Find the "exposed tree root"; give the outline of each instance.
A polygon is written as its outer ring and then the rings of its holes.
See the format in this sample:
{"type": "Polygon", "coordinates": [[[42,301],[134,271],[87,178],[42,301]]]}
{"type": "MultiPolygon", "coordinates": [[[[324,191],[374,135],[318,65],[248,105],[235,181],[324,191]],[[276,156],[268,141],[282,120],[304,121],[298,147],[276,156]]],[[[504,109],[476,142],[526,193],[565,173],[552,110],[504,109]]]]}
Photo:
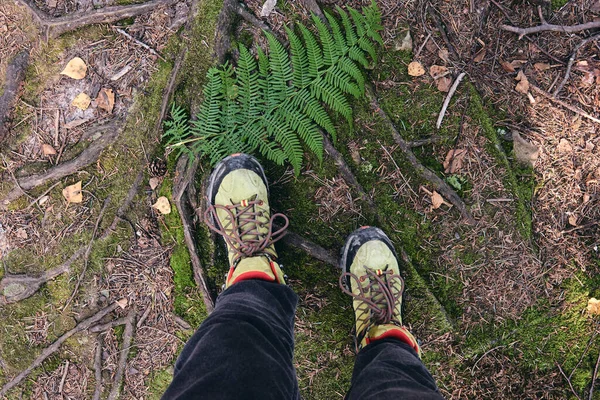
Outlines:
{"type": "Polygon", "coordinates": [[[338,266],[338,260],[332,253],[322,247],[299,235],[288,230],[285,235],[281,240],[282,242],[291,247],[300,249],[305,252],[310,256],[314,258],[337,268],[338,266]]]}
{"type": "Polygon", "coordinates": [[[136,312],[132,309],[126,318],[126,323],[123,335],[123,341],[116,373],[114,379],[108,398],[108,400],[116,400],[119,396],[127,360],[134,334],[136,312]]]}
{"type": "Polygon", "coordinates": [[[20,85],[25,76],[25,71],[29,63],[29,49],[25,49],[16,55],[8,65],[6,70],[4,90],[0,98],[0,143],[2,143],[9,131],[8,126],[9,128],[10,115],[14,105],[20,85]]]}
{"type": "Polygon", "coordinates": [[[102,380],[102,355],[103,339],[102,335],[97,335],[97,342],[95,351],[94,366],[95,388],[92,400],[100,400],[103,391],[102,380]]]}
{"type": "Polygon", "coordinates": [[[526,28],[522,28],[509,25],[501,25],[501,29],[518,34],[520,39],[530,34],[535,33],[546,31],[550,31],[568,33],[572,33],[579,32],[592,29],[600,28],[600,21],[594,21],[586,23],[568,26],[550,24],[543,20],[541,24],[537,26],[526,28]]]}
{"type": "Polygon", "coordinates": [[[421,164],[412,151],[408,142],[403,139],[390,119],[380,106],[372,89],[367,87],[367,96],[374,111],[378,113],[384,122],[388,126],[392,133],[394,140],[402,151],[409,162],[420,176],[431,184],[433,188],[457,208],[465,221],[469,224],[477,223],[468,210],[465,204],[455,191],[445,182],[441,179],[433,172],[421,164]]]}
{"type": "Polygon", "coordinates": [[[85,26],[94,24],[111,23],[123,19],[138,16],[149,12],[162,5],[171,5],[176,3],[180,0],[154,0],[149,2],[138,4],[122,6],[112,6],[94,10],[72,14],[60,17],[52,17],[38,8],[32,0],[16,0],[31,11],[36,21],[39,25],[47,39],[59,36],[64,33],[78,29],[85,26]]]}
{"type": "Polygon", "coordinates": [[[214,310],[214,303],[206,282],[205,272],[198,254],[197,248],[193,232],[191,217],[193,214],[193,210],[189,203],[187,192],[194,179],[198,164],[198,158],[191,165],[187,156],[182,154],[177,164],[173,186],[173,199],[180,215],[182,222],[185,242],[190,254],[193,270],[194,279],[201,291],[208,314],[214,310]]]}
{"type": "Polygon", "coordinates": [[[60,179],[73,173],[97,161],[102,151],[116,140],[120,133],[120,128],[118,128],[116,122],[110,122],[100,127],[105,133],[85,149],[78,156],[71,160],[64,162],[41,173],[32,175],[26,177],[18,178],[17,184],[0,202],[0,210],[5,210],[10,202],[18,198],[23,194],[23,190],[29,190],[53,180],[60,179]]]}
{"type": "Polygon", "coordinates": [[[56,352],[65,341],[72,336],[77,333],[85,330],[99,321],[106,315],[113,311],[118,305],[117,303],[113,303],[89,317],[81,321],[72,329],[66,332],[53,343],[42,351],[42,353],[27,368],[12,379],[0,389],[0,397],[5,396],[9,391],[20,383],[37,367],[41,365],[43,361],[56,352]]]}

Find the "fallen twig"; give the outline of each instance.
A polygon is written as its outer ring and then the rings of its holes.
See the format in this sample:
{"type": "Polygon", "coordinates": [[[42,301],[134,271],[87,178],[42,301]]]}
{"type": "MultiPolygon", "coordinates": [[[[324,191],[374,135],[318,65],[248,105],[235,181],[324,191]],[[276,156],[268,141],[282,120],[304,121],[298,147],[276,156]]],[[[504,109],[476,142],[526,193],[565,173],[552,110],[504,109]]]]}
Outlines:
{"type": "Polygon", "coordinates": [[[370,101],[371,106],[380,116],[392,133],[394,140],[399,146],[406,158],[413,167],[416,173],[429,182],[437,192],[452,203],[459,211],[468,224],[475,224],[476,222],[468,210],[465,204],[455,191],[445,182],[433,172],[421,164],[412,151],[407,141],[403,139],[390,119],[380,106],[371,87],[366,90],[366,94],[370,101]]]}
{"type": "Polygon", "coordinates": [[[555,365],[558,367],[559,371],[564,378],[567,382],[569,386],[571,391],[575,397],[579,400],[581,400],[581,398],[575,390],[569,377],[567,377],[562,368],[558,362],[555,362],[555,365]]]}
{"type": "Polygon", "coordinates": [[[171,5],[176,3],[180,0],[155,0],[144,3],[131,5],[106,7],[99,9],[72,14],[60,17],[53,17],[42,11],[30,0],[18,0],[22,5],[26,7],[31,11],[41,28],[47,38],[56,37],[64,33],[75,30],[88,25],[95,24],[112,23],[122,19],[133,17],[147,13],[162,5],[171,5]]]}
{"type": "Polygon", "coordinates": [[[134,333],[135,317],[136,314],[134,310],[131,310],[126,318],[127,318],[125,329],[123,335],[123,341],[120,353],[118,365],[111,390],[108,397],[108,400],[116,400],[119,396],[121,386],[129,352],[134,333]]]}
{"type": "Polygon", "coordinates": [[[193,211],[189,205],[188,198],[184,195],[187,191],[189,186],[193,181],[198,164],[198,157],[190,164],[187,156],[182,154],[177,164],[173,186],[173,199],[180,215],[182,222],[185,242],[189,252],[192,264],[194,279],[201,291],[204,302],[208,313],[211,313],[214,308],[214,302],[207,285],[204,270],[200,259],[198,255],[197,248],[193,234],[191,217],[193,211]]]}
{"type": "Polygon", "coordinates": [[[105,200],[101,209],[94,228],[91,238],[84,254],[84,264],[81,272],[76,283],[76,285],[71,295],[63,307],[63,311],[66,309],[76,295],[79,288],[87,270],[88,262],[92,247],[100,222],[102,219],[105,211],[111,199],[110,194],[105,200]]]}
{"type": "Polygon", "coordinates": [[[589,400],[593,400],[593,396],[595,384],[597,379],[599,367],[600,365],[600,353],[599,353],[594,369],[591,384],[588,398],[589,400]]]}
{"type": "Polygon", "coordinates": [[[43,172],[18,179],[16,187],[11,190],[0,202],[0,210],[5,210],[10,202],[18,198],[23,194],[23,190],[29,190],[44,184],[49,181],[60,179],[73,173],[80,169],[93,163],[97,160],[104,149],[114,142],[121,132],[114,121],[102,126],[104,133],[101,137],[97,139],[84,150],[76,157],[51,168],[43,172]]]}
{"type": "Polygon", "coordinates": [[[115,27],[113,27],[116,31],[130,40],[147,50],[152,54],[164,61],[166,61],[160,54],[151,47],[145,43],[135,38],[123,30],[119,28],[115,27]]]}
{"type": "Polygon", "coordinates": [[[408,142],[408,144],[410,148],[414,148],[428,145],[438,143],[442,141],[442,138],[438,136],[431,136],[433,137],[422,139],[416,140],[408,142]]]}
{"type": "Polygon", "coordinates": [[[596,34],[584,39],[576,45],[568,62],[567,67],[564,78],[561,82],[556,88],[552,94],[555,98],[559,94],[570,77],[570,73],[575,60],[579,52],[579,50],[589,42],[600,38],[600,34],[596,34]]]}
{"type": "Polygon", "coordinates": [[[97,343],[95,352],[94,365],[95,388],[92,400],[100,400],[103,391],[102,382],[102,355],[103,339],[102,335],[97,335],[97,343]]]}
{"type": "Polygon", "coordinates": [[[501,29],[511,32],[519,34],[519,39],[521,39],[525,36],[530,34],[535,33],[546,31],[550,31],[568,33],[573,33],[591,29],[600,28],[600,21],[594,21],[586,23],[568,26],[551,24],[544,21],[540,25],[532,27],[526,28],[522,28],[509,25],[501,25],[501,29]]]}
{"type": "Polygon", "coordinates": [[[58,392],[61,396],[64,386],[65,381],[68,373],[69,363],[69,361],[67,360],[64,368],[63,375],[60,382],[58,392]]]}
{"type": "Polygon", "coordinates": [[[446,97],[436,123],[436,129],[440,129],[442,122],[448,107],[449,103],[456,91],[458,86],[466,74],[462,71],[455,80],[448,93],[446,97]]]}
{"type": "Polygon", "coordinates": [[[89,330],[90,333],[97,333],[106,331],[113,328],[117,326],[123,325],[127,323],[127,317],[121,317],[105,323],[92,326],[89,330]]]}
{"type": "Polygon", "coordinates": [[[41,365],[43,361],[47,359],[51,355],[56,352],[65,341],[72,336],[77,333],[87,329],[100,320],[106,315],[113,311],[118,305],[117,303],[113,303],[89,317],[81,321],[72,329],[68,331],[61,336],[51,345],[44,349],[40,355],[23,371],[13,378],[0,389],[0,397],[5,395],[13,388],[21,382],[36,368],[41,365]]]}
{"type": "Polygon", "coordinates": [[[11,111],[12,111],[19,88],[25,76],[25,71],[29,63],[29,49],[25,49],[16,55],[8,65],[6,69],[5,81],[4,89],[0,98],[0,143],[2,143],[6,135],[7,135],[11,111]]]}
{"type": "Polygon", "coordinates": [[[561,100],[556,98],[550,94],[538,87],[534,85],[530,81],[529,87],[539,94],[553,102],[562,106],[569,110],[590,120],[597,123],[600,123],[600,119],[597,118],[582,110],[575,106],[569,104],[561,100]]]}

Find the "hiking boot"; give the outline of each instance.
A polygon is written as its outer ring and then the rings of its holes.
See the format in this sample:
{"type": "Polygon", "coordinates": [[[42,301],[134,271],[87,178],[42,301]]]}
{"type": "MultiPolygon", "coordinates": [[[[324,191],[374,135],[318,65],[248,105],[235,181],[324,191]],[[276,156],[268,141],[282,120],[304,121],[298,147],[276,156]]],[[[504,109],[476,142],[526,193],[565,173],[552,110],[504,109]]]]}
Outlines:
{"type": "Polygon", "coordinates": [[[340,263],[342,271],[340,278],[340,285],[343,291],[353,297],[353,306],[355,313],[355,336],[357,351],[375,341],[387,338],[396,338],[410,345],[420,357],[420,348],[415,338],[402,324],[401,312],[404,281],[400,275],[398,260],[394,247],[390,240],[381,229],[373,227],[362,227],[349,235],[344,246],[340,263]]]}
{"type": "Polygon", "coordinates": [[[274,243],[282,237],[289,223],[287,217],[282,214],[270,215],[267,180],[261,165],[254,157],[246,154],[234,154],[222,160],[214,169],[208,181],[207,196],[210,204],[204,215],[205,221],[209,228],[222,236],[227,246],[230,268],[225,284],[226,288],[239,281],[251,279],[258,279],[285,284],[284,275],[278,262],[274,243]],[[278,217],[284,221],[280,228],[274,229],[273,222],[278,217]]]}

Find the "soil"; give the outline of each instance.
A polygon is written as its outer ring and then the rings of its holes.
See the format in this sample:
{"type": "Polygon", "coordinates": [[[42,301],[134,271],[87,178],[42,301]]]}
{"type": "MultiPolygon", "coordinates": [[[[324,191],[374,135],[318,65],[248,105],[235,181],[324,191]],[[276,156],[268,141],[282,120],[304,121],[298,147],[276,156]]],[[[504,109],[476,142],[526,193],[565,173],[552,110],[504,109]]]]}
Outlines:
{"type": "MultiPolygon", "coordinates": [[[[325,249],[326,261],[337,255],[346,235],[359,226],[377,223],[388,233],[401,255],[406,286],[403,321],[422,342],[423,360],[446,398],[599,398],[596,382],[600,347],[598,315],[587,311],[589,298],[599,298],[600,240],[600,125],[583,115],[600,118],[600,41],[590,40],[578,50],[564,88],[553,94],[564,78],[570,58],[580,41],[598,32],[541,32],[520,38],[501,25],[527,27],[547,23],[573,25],[600,19],[600,3],[596,0],[514,2],[510,0],[473,0],[469,2],[376,0],[382,15],[384,45],[378,48],[378,62],[365,73],[383,110],[422,164],[450,185],[465,203],[477,223],[470,226],[447,200],[440,205],[433,186],[416,172],[394,140],[391,131],[366,98],[352,101],[354,125],[335,118],[338,137],[334,145],[367,196],[367,200],[327,154],[322,162],[308,153],[301,174],[263,160],[270,184],[273,211],[288,214],[291,231],[325,249]],[[439,130],[436,124],[448,87],[462,71],[467,73],[450,102],[439,130]],[[408,63],[419,61],[427,73],[416,77],[408,75],[408,63]],[[528,148],[529,164],[516,159],[528,148]],[[431,76],[442,71],[444,82],[431,76]]],[[[108,304],[120,303],[101,325],[71,337],[23,381],[0,398],[92,398],[118,389],[120,398],[159,398],[171,379],[174,362],[184,343],[208,314],[196,269],[201,265],[211,297],[218,294],[228,268],[223,248],[203,223],[204,180],[212,167],[201,158],[187,191],[176,199],[181,170],[177,168],[178,154],[164,145],[161,108],[165,99],[195,113],[200,103],[205,72],[216,63],[214,51],[224,32],[216,30],[223,0],[186,0],[108,25],[93,25],[49,39],[40,31],[25,0],[0,4],[0,87],[11,59],[24,49],[30,49],[30,62],[10,117],[8,134],[0,147],[0,279],[15,274],[39,277],[68,262],[65,272],[47,281],[32,297],[10,303],[10,291],[21,290],[17,285],[1,286],[0,308],[4,321],[0,334],[0,386],[8,383],[59,337],[108,304]],[[18,180],[71,161],[103,135],[98,126],[113,122],[120,132],[94,162],[59,179],[50,179],[29,190],[19,189],[18,180]],[[78,80],[59,74],[73,57],[80,57],[88,67],[85,78],[78,80]],[[192,222],[191,231],[199,256],[190,259],[181,212],[192,222]],[[120,364],[127,319],[134,315],[133,336],[124,364],[120,364]],[[81,181],[82,201],[68,203],[63,195],[63,189],[81,181]],[[163,195],[170,201],[171,213],[163,215],[152,206],[163,195]],[[70,104],[82,92],[92,101],[85,111],[70,104]],[[114,107],[105,108],[107,90],[115,94],[114,107]],[[2,202],[11,190],[18,198],[2,202]]],[[[278,250],[291,286],[301,297],[296,318],[295,364],[304,399],[342,399],[349,386],[354,359],[352,302],[338,289],[338,268],[314,258],[304,250],[279,242],[278,250]]],[[[269,16],[260,18],[282,39],[285,27],[300,21],[309,24],[311,2],[280,1],[269,16]]],[[[35,6],[54,18],[130,2],[35,0],[35,6]]],[[[229,32],[233,43],[264,47],[265,38],[257,27],[236,16],[229,32]]],[[[321,9],[335,13],[335,6],[363,8],[369,0],[319,1],[321,9]]],[[[263,1],[246,1],[247,11],[260,16],[263,1]]],[[[235,50],[225,56],[235,64],[235,50]]]]}

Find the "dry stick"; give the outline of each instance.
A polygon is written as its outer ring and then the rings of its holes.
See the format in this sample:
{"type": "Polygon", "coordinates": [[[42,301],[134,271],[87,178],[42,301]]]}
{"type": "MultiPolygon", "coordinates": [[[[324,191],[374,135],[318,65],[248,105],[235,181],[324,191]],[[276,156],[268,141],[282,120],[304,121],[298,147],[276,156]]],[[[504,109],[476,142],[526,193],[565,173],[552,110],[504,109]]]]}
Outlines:
{"type": "Polygon", "coordinates": [[[529,34],[541,32],[545,31],[549,31],[569,33],[573,33],[591,29],[600,28],[600,21],[593,21],[587,23],[575,25],[568,26],[543,23],[537,26],[526,28],[522,28],[509,25],[501,25],[501,29],[511,32],[519,34],[519,39],[520,39],[529,34]]]}
{"type": "Polygon", "coordinates": [[[421,139],[408,142],[409,147],[411,148],[420,147],[432,144],[438,143],[442,141],[442,138],[438,136],[431,136],[433,137],[421,139]]]}
{"type": "Polygon", "coordinates": [[[98,335],[94,361],[95,388],[92,400],[100,400],[103,391],[102,382],[102,353],[103,339],[102,335],[98,335]]]}
{"type": "Polygon", "coordinates": [[[4,90],[0,98],[0,143],[3,141],[9,130],[8,129],[11,111],[13,109],[19,88],[25,76],[25,71],[29,63],[29,49],[25,49],[16,55],[8,65],[6,70],[4,90]]]}
{"type": "Polygon", "coordinates": [[[127,359],[134,333],[135,311],[131,310],[128,315],[123,337],[122,347],[120,353],[118,365],[113,384],[107,400],[116,400],[119,396],[121,386],[127,361],[127,359]]]}
{"type": "Polygon", "coordinates": [[[40,355],[23,371],[13,378],[0,389],[0,397],[4,396],[13,388],[21,382],[37,367],[41,365],[43,361],[56,352],[65,341],[72,336],[77,333],[87,329],[100,320],[106,315],[114,310],[118,305],[117,303],[113,303],[91,316],[81,321],[72,329],[66,332],[51,345],[44,349],[40,355]]]}
{"type": "Polygon", "coordinates": [[[123,325],[127,323],[127,317],[121,317],[102,324],[98,324],[91,327],[90,326],[89,332],[92,333],[96,333],[103,332],[109,329],[111,329],[117,326],[123,325]]]}
{"type": "Polygon", "coordinates": [[[595,117],[575,106],[569,104],[565,102],[554,97],[550,94],[538,87],[530,83],[530,88],[539,94],[553,102],[562,106],[569,110],[590,120],[597,123],[600,123],[600,119],[595,117]]]}
{"type": "Polygon", "coordinates": [[[594,387],[596,382],[597,377],[600,363],[600,352],[599,354],[595,366],[592,379],[590,390],[588,398],[589,400],[593,400],[594,387]]]}
{"type": "Polygon", "coordinates": [[[190,207],[187,197],[184,197],[188,187],[193,181],[198,164],[198,158],[190,165],[187,155],[182,155],[177,164],[175,177],[173,185],[173,199],[180,215],[184,232],[184,239],[190,255],[193,268],[194,279],[201,291],[204,302],[208,313],[211,313],[214,308],[214,301],[211,296],[207,285],[204,271],[197,249],[192,228],[191,216],[193,212],[190,207]]]}
{"type": "Polygon", "coordinates": [[[67,359],[62,377],[59,386],[58,393],[62,395],[62,393],[67,374],[68,374],[69,362],[67,359]]]}
{"type": "Polygon", "coordinates": [[[55,18],[50,16],[41,10],[30,0],[18,0],[21,4],[30,9],[38,23],[44,32],[47,38],[52,37],[56,37],[64,33],[78,29],[85,26],[93,24],[112,23],[122,19],[133,17],[149,12],[162,5],[171,5],[176,3],[180,0],[156,0],[140,4],[121,6],[112,6],[90,11],[83,12],[55,18]]]}
{"type": "Polygon", "coordinates": [[[463,72],[458,75],[458,76],[454,82],[447,95],[443,104],[443,106],[438,116],[436,124],[436,129],[440,129],[442,122],[448,107],[449,103],[456,91],[458,86],[466,74],[463,72]]]}
{"type": "Polygon", "coordinates": [[[120,130],[113,121],[102,126],[105,133],[91,144],[76,157],[51,168],[44,172],[17,179],[18,186],[14,188],[0,201],[0,210],[5,210],[10,202],[18,198],[22,195],[22,190],[29,190],[44,184],[49,181],[53,180],[60,179],[73,173],[80,169],[93,163],[97,160],[104,149],[114,142],[119,135],[120,130]]]}
{"type": "Polygon", "coordinates": [[[561,374],[565,379],[569,385],[571,391],[578,400],[581,400],[580,396],[577,393],[574,388],[570,379],[566,375],[562,368],[558,362],[555,362],[556,366],[558,367],[559,371],[561,374]]]}
{"type": "Polygon", "coordinates": [[[370,101],[371,107],[379,114],[382,119],[388,126],[392,133],[394,140],[399,146],[406,158],[413,167],[416,172],[424,179],[428,181],[441,195],[450,201],[459,211],[468,224],[473,225],[477,223],[470,213],[462,200],[454,190],[445,182],[441,179],[433,172],[421,164],[410,148],[408,142],[403,139],[390,119],[380,106],[371,88],[367,89],[366,94],[370,101]]]}
{"type": "Polygon", "coordinates": [[[63,307],[63,311],[66,309],[76,295],[79,288],[87,270],[89,257],[91,252],[92,246],[94,242],[99,225],[103,217],[105,211],[107,207],[111,200],[110,194],[105,200],[99,214],[98,218],[97,218],[91,238],[84,254],[84,264],[81,272],[76,283],[76,285],[71,295],[68,300],[63,307]]]}
{"type": "Polygon", "coordinates": [[[576,45],[568,62],[567,67],[564,78],[554,91],[552,94],[555,98],[559,94],[570,77],[570,73],[575,60],[579,52],[579,50],[589,42],[600,38],[600,34],[596,34],[585,39],[576,45]]]}
{"type": "Polygon", "coordinates": [[[367,202],[372,212],[375,213],[376,208],[373,200],[369,197],[352,172],[340,153],[333,145],[327,136],[322,134],[325,152],[333,159],[343,178],[350,186],[354,188],[363,201],[367,202]]]}
{"type": "Polygon", "coordinates": [[[164,61],[166,61],[160,54],[151,47],[150,46],[135,38],[123,30],[119,28],[115,27],[113,27],[116,31],[130,40],[147,50],[152,54],[164,61]]]}

